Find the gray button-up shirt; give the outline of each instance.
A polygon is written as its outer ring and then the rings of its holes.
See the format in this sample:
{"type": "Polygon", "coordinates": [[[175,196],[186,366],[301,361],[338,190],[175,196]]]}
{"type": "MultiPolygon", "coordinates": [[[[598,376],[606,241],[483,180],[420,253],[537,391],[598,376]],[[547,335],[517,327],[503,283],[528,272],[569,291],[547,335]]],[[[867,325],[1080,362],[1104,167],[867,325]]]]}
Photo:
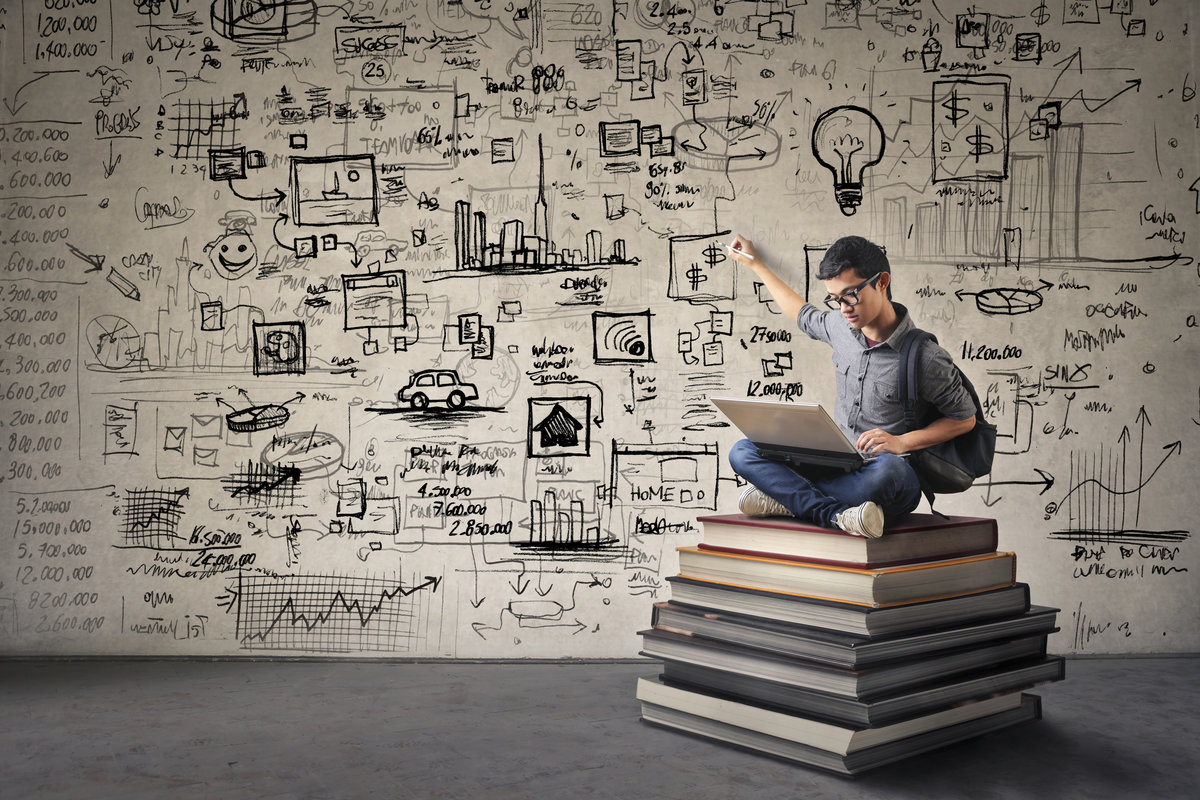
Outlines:
{"type": "MultiPolygon", "coordinates": [[[[899,303],[893,304],[901,320],[887,341],[870,347],[864,334],[847,323],[840,313],[822,310],[808,302],[798,313],[797,324],[809,337],[832,345],[836,381],[835,421],[853,441],[863,432],[877,427],[894,435],[905,433],[902,393],[899,383],[900,349],[907,334],[915,328],[907,309],[899,303]]],[[[920,349],[918,361],[918,419],[930,421],[937,415],[959,420],[975,416],[975,407],[970,395],[963,385],[949,353],[934,342],[927,342],[920,349]]]]}

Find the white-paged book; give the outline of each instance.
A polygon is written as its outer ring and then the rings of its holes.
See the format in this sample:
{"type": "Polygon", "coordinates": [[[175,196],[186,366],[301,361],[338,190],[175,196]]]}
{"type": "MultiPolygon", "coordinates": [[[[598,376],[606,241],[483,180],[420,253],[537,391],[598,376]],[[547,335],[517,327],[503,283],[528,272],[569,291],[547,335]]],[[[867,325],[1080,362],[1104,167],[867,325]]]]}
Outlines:
{"type": "Polygon", "coordinates": [[[801,716],[703,693],[670,686],[654,678],[639,678],[636,696],[638,700],[831,752],[840,756],[1015,708],[1021,705],[1022,695],[1020,691],[989,697],[881,727],[862,727],[801,716]]]}

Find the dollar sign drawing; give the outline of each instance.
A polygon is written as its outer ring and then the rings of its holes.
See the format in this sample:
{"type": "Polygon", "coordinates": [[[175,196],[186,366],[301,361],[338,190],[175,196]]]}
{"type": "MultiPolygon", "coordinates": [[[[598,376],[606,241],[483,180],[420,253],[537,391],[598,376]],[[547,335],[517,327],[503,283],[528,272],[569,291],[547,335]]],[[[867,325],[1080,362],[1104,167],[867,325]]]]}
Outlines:
{"type": "Polygon", "coordinates": [[[951,93],[950,99],[940,105],[950,113],[945,117],[951,123],[953,127],[957,127],[959,120],[968,115],[968,111],[960,107],[957,89],[953,89],[951,93]]]}
{"type": "Polygon", "coordinates": [[[1045,4],[1041,4],[1033,10],[1031,17],[1032,16],[1036,26],[1040,27],[1050,20],[1050,14],[1045,4]]]}
{"type": "MultiPolygon", "coordinates": [[[[715,244],[709,244],[702,252],[709,271],[727,259],[720,247],[715,244]]],[[[684,275],[690,280],[692,291],[698,289],[699,284],[708,281],[708,276],[700,266],[694,262],[684,275]]]]}
{"type": "Polygon", "coordinates": [[[971,146],[970,155],[974,156],[976,163],[978,163],[981,156],[993,153],[995,148],[992,144],[988,141],[990,137],[982,133],[980,125],[976,125],[974,133],[965,139],[971,146]]]}

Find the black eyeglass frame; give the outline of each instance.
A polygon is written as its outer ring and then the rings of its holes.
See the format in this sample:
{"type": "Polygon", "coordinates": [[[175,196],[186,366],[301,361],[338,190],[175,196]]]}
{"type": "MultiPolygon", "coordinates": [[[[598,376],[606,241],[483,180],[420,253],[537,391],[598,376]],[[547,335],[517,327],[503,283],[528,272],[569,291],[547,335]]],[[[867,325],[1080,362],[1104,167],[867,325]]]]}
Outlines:
{"type": "Polygon", "coordinates": [[[823,301],[824,305],[831,310],[840,310],[841,305],[844,304],[848,307],[854,307],[859,303],[859,299],[858,295],[861,290],[869,286],[873,286],[884,273],[880,272],[849,289],[839,296],[835,296],[827,294],[823,301]]]}

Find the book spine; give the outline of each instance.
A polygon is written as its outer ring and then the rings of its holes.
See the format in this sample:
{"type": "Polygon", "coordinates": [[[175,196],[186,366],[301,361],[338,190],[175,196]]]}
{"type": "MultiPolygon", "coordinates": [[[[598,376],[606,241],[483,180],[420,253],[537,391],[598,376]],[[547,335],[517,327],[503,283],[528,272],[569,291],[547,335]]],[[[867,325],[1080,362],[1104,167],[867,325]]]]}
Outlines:
{"type": "Polygon", "coordinates": [[[717,587],[729,589],[758,591],[803,600],[838,605],[848,605],[867,610],[891,608],[929,602],[953,599],[1009,587],[1012,582],[975,588],[965,591],[936,595],[916,597],[902,600],[884,602],[859,600],[790,591],[779,588],[748,584],[739,584],[704,578],[683,574],[684,578],[717,587]]]}
{"type": "Polygon", "coordinates": [[[932,560],[953,560],[989,554],[995,550],[996,542],[982,547],[959,551],[888,560],[879,560],[863,562],[774,553],[769,551],[747,549],[701,542],[694,546],[700,550],[745,556],[758,557],[804,564],[815,564],[861,570],[868,570],[930,562],[932,560]]]}
{"type": "Polygon", "coordinates": [[[803,569],[832,571],[855,574],[873,578],[884,574],[946,568],[953,562],[958,564],[1003,558],[1008,558],[1013,563],[1013,573],[1012,582],[1015,582],[1015,552],[995,552],[980,554],[954,559],[936,559],[904,564],[888,568],[872,566],[864,569],[830,564],[809,560],[801,560],[725,551],[718,551],[708,548],[702,548],[698,546],[681,546],[676,548],[682,566],[685,557],[698,556],[705,561],[725,558],[744,559],[803,569]]]}
{"type": "Polygon", "coordinates": [[[713,545],[702,542],[695,545],[698,549],[708,551],[794,562],[800,564],[820,564],[830,566],[837,566],[855,569],[869,569],[875,567],[892,566],[906,563],[903,559],[892,562],[875,562],[871,563],[819,558],[806,556],[802,557],[797,556],[718,545],[713,545]]]}

